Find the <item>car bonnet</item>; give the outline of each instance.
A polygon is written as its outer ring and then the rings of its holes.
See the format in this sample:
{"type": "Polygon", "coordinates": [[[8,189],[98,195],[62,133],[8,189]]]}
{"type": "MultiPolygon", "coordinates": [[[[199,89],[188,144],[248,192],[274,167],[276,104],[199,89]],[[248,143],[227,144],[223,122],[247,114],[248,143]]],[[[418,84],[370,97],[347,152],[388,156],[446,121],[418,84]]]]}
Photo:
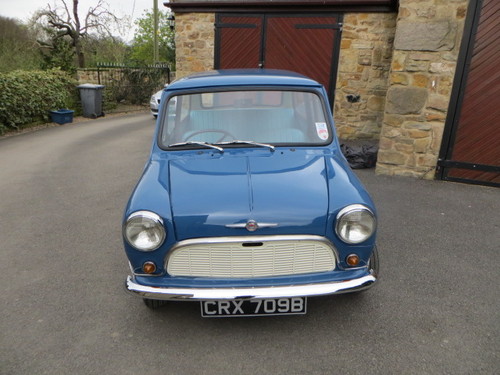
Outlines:
{"type": "Polygon", "coordinates": [[[324,155],[309,153],[304,150],[288,150],[273,152],[262,149],[241,154],[228,152],[199,155],[171,160],[169,162],[170,190],[173,219],[177,240],[198,237],[280,234],[309,234],[324,235],[328,205],[328,191],[324,155]],[[272,224],[252,232],[245,228],[245,224],[252,220],[259,224],[272,224]]]}

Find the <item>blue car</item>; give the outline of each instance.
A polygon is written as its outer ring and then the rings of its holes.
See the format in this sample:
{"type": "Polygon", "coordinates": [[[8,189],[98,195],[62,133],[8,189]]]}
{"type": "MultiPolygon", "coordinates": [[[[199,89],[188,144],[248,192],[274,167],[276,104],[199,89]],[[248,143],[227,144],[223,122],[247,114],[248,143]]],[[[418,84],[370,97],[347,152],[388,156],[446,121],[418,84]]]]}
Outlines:
{"type": "Polygon", "coordinates": [[[124,246],[131,272],[126,281],[126,290],[142,298],[148,307],[157,308],[169,301],[198,301],[203,317],[303,314],[307,312],[307,297],[357,292],[372,286],[377,281],[379,264],[376,243],[376,212],[373,202],[341,153],[326,92],[321,84],[291,71],[261,70],[221,70],[194,75],[175,81],[163,91],[151,153],[142,175],[129,200],[123,219],[124,246]]]}

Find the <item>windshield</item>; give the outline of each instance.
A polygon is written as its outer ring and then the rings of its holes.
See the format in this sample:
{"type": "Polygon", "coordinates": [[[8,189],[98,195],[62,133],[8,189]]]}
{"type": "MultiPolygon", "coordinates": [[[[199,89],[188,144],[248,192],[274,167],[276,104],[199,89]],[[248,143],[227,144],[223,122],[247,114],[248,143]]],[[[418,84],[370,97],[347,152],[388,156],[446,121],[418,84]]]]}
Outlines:
{"type": "Polygon", "coordinates": [[[326,119],[322,103],[319,97],[315,93],[298,91],[264,91],[233,91],[201,93],[173,96],[168,102],[166,114],[163,118],[160,140],[162,147],[181,146],[200,147],[200,143],[229,145],[233,144],[240,146],[252,143],[257,143],[270,145],[281,144],[292,144],[323,145],[331,141],[331,131],[326,119]]]}

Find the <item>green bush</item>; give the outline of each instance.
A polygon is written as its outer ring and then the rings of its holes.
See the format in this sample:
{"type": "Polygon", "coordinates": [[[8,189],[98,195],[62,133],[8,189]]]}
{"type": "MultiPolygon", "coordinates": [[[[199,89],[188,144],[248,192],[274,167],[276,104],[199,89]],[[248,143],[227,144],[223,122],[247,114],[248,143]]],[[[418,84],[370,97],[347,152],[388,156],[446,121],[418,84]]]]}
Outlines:
{"type": "Polygon", "coordinates": [[[165,77],[165,70],[161,69],[152,69],[128,68],[123,69],[124,75],[122,80],[125,84],[120,86],[120,94],[132,104],[137,105],[148,103],[152,93],[159,90],[163,86],[165,77]],[[158,88],[160,82],[161,87],[158,88]]]}
{"type": "Polygon", "coordinates": [[[23,125],[41,121],[45,122],[49,121],[49,111],[64,108],[75,109],[78,104],[78,92],[76,88],[77,82],[68,74],[59,70],[51,70],[47,71],[16,71],[4,74],[0,72],[0,135],[8,130],[18,129],[23,125]]]}
{"type": "Polygon", "coordinates": [[[103,111],[106,112],[110,111],[117,108],[118,104],[116,100],[114,92],[115,88],[112,86],[105,86],[104,90],[103,91],[103,111]]]}

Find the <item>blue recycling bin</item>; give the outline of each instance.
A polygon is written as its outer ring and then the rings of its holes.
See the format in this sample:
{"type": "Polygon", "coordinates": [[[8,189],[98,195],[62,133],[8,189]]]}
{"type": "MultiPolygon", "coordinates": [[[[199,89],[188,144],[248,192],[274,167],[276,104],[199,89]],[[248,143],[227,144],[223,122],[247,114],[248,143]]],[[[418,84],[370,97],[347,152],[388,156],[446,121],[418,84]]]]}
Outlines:
{"type": "Polygon", "coordinates": [[[73,117],[74,111],[72,110],[64,109],[60,109],[56,111],[50,111],[51,121],[61,125],[67,123],[72,123],[73,121],[73,117]]]}

